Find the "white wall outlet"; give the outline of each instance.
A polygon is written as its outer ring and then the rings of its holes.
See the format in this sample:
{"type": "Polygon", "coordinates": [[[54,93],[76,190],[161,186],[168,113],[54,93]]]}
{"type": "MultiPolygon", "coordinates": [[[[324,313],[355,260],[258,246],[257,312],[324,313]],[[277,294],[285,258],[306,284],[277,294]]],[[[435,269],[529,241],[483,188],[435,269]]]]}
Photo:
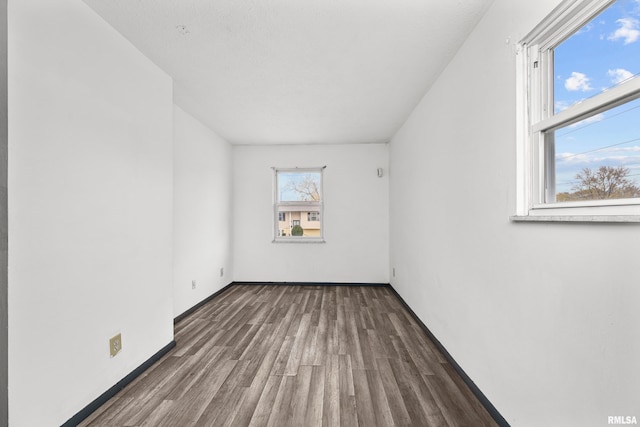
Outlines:
{"type": "Polygon", "coordinates": [[[116,356],[120,351],[122,348],[122,340],[120,332],[109,340],[110,352],[110,357],[112,358],[116,356]]]}
{"type": "Polygon", "coordinates": [[[223,277],[224,275],[224,269],[222,266],[220,269],[220,277],[223,277]]]}
{"type": "Polygon", "coordinates": [[[393,268],[392,269],[392,276],[395,277],[396,275],[395,267],[393,268]]]}
{"type": "Polygon", "coordinates": [[[196,289],[196,280],[192,280],[192,289],[196,289]]]}

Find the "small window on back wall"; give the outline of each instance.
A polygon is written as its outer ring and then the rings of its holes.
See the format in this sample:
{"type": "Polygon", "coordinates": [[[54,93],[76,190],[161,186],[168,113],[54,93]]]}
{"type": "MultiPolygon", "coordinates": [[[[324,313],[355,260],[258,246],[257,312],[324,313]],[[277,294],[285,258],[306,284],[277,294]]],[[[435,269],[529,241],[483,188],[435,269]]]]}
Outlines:
{"type": "Polygon", "coordinates": [[[323,167],[319,168],[274,168],[274,219],[274,242],[323,242],[323,224],[321,219],[323,208],[323,167]]]}
{"type": "Polygon", "coordinates": [[[640,69],[640,3],[636,0],[566,0],[520,44],[519,76],[521,80],[522,122],[520,137],[518,216],[581,217],[640,215],[640,69]]]}

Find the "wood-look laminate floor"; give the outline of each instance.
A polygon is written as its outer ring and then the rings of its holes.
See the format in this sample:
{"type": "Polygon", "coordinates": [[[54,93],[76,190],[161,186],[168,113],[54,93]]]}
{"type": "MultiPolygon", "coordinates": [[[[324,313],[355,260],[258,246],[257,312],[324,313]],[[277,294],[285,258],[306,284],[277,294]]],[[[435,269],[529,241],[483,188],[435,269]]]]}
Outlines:
{"type": "Polygon", "coordinates": [[[497,425],[388,287],[235,285],[178,323],[175,332],[176,347],[168,354],[83,422],[83,426],[364,426],[493,426],[497,425]]]}

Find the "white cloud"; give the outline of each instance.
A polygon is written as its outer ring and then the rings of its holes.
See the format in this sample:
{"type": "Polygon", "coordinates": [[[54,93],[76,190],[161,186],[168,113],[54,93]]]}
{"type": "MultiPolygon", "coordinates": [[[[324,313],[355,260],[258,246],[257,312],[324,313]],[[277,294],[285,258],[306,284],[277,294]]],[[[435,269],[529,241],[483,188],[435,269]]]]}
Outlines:
{"type": "Polygon", "coordinates": [[[555,158],[556,156],[556,160],[563,160],[575,157],[576,155],[575,153],[567,152],[565,153],[556,153],[555,158]]]}
{"type": "Polygon", "coordinates": [[[592,158],[587,154],[577,154],[569,152],[564,153],[556,153],[556,161],[559,167],[563,165],[565,166],[576,165],[584,165],[592,163],[592,158]]]}
{"type": "Polygon", "coordinates": [[[586,125],[602,121],[604,118],[604,114],[600,113],[582,120],[578,122],[574,123],[569,126],[570,128],[574,128],[579,126],[586,125]]]}
{"type": "Polygon", "coordinates": [[[613,83],[616,84],[620,83],[632,77],[633,75],[634,74],[629,71],[625,69],[619,68],[617,69],[612,69],[608,70],[608,74],[611,78],[613,83]]]}
{"type": "MultiPolygon", "coordinates": [[[[576,154],[571,152],[559,153],[556,154],[556,161],[559,168],[565,169],[569,167],[588,167],[594,164],[616,164],[625,166],[634,167],[640,163],[640,156],[626,155],[622,154],[622,156],[618,150],[605,150],[600,152],[596,152],[576,154]]],[[[639,150],[628,150],[627,152],[631,154],[632,153],[639,152],[639,150]]]]}
{"type": "Polygon", "coordinates": [[[576,35],[585,33],[591,31],[594,27],[595,26],[591,23],[588,24],[577,32],[576,35]]]}
{"type": "Polygon", "coordinates": [[[567,90],[572,91],[586,91],[593,90],[589,83],[589,78],[585,74],[577,72],[572,72],[571,77],[566,80],[564,85],[567,90]]]}
{"type": "Polygon", "coordinates": [[[609,149],[608,151],[613,152],[640,152],[640,146],[633,146],[631,147],[617,147],[609,149]]]}
{"type": "Polygon", "coordinates": [[[555,110],[556,112],[560,112],[566,109],[570,106],[570,103],[567,101],[561,100],[555,102],[555,110]]]}
{"type": "Polygon", "coordinates": [[[640,23],[637,19],[631,18],[622,18],[615,21],[621,26],[615,32],[609,35],[608,39],[614,41],[621,39],[624,39],[624,45],[629,44],[637,41],[640,37],[640,31],[638,28],[640,27],[640,23]]]}

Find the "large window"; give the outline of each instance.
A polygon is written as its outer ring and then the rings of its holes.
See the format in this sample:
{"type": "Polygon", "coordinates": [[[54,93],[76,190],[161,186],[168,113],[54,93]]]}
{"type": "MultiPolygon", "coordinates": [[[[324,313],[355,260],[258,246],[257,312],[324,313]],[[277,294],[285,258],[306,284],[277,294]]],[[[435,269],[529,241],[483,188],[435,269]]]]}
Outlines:
{"type": "Polygon", "coordinates": [[[324,168],[274,168],[274,242],[323,242],[323,226],[322,221],[323,201],[322,192],[323,188],[322,181],[324,168]]]}
{"type": "Polygon", "coordinates": [[[520,116],[518,158],[519,179],[518,190],[518,216],[571,219],[619,220],[623,217],[635,221],[640,213],[640,77],[640,3],[636,0],[566,0],[520,43],[519,50],[519,111],[520,116]]]}

